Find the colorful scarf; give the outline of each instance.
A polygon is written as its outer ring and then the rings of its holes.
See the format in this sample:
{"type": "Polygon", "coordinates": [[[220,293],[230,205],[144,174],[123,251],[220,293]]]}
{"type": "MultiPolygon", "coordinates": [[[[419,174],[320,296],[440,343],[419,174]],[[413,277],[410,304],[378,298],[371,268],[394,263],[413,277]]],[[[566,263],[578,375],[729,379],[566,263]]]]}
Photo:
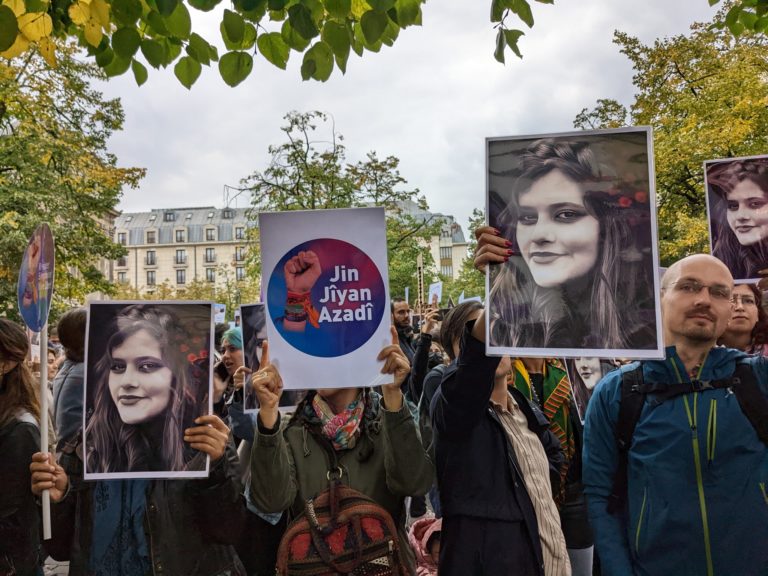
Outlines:
{"type": "Polygon", "coordinates": [[[555,498],[558,505],[562,503],[564,496],[566,474],[576,451],[574,433],[570,418],[570,408],[573,393],[567,372],[560,361],[556,359],[546,359],[544,363],[543,398],[534,398],[529,374],[521,359],[514,359],[513,364],[513,369],[508,379],[508,385],[513,385],[531,401],[537,401],[550,423],[550,430],[556,435],[560,442],[565,456],[565,462],[560,471],[561,479],[561,488],[559,498],[555,498]]]}
{"type": "Polygon", "coordinates": [[[354,448],[360,431],[359,427],[365,407],[365,402],[362,401],[362,394],[349,404],[346,409],[338,414],[334,414],[331,408],[320,395],[316,394],[313,399],[312,406],[314,412],[319,419],[324,434],[332,443],[334,450],[350,449],[354,448]]]}

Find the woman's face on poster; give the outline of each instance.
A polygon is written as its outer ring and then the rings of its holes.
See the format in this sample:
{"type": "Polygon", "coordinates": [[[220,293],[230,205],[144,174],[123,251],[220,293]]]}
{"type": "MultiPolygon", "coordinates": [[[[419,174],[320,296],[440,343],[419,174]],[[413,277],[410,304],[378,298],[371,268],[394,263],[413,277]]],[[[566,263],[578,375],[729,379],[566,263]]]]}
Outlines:
{"type": "Polygon", "coordinates": [[[734,234],[741,245],[751,245],[768,240],[768,199],[762,189],[755,183],[749,180],[743,180],[736,185],[731,192],[727,194],[727,221],[734,234]]]}
{"type": "Polygon", "coordinates": [[[587,389],[592,390],[602,377],[602,372],[599,358],[587,358],[583,357],[577,359],[575,365],[578,373],[585,385],[587,389]]]}
{"type": "Polygon", "coordinates": [[[126,338],[119,346],[113,349],[108,382],[111,396],[124,423],[129,424],[140,424],[156,417],[164,411],[170,402],[173,377],[172,371],[164,362],[159,342],[145,330],[140,330],[126,338]]]}
{"type": "Polygon", "coordinates": [[[528,266],[537,285],[543,287],[555,287],[583,277],[592,270],[596,263],[599,250],[600,225],[596,217],[589,213],[584,202],[584,192],[581,186],[558,170],[554,170],[534,182],[530,188],[519,196],[519,213],[516,225],[516,238],[524,260],[528,266]]]}

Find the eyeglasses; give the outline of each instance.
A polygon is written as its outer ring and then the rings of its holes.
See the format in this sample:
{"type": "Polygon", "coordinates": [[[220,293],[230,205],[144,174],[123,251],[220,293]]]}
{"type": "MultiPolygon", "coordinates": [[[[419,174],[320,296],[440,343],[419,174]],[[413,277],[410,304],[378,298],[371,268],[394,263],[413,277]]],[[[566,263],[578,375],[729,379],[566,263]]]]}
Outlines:
{"type": "Polygon", "coordinates": [[[739,303],[744,306],[756,306],[757,303],[754,297],[750,295],[739,295],[737,294],[732,296],[731,300],[734,304],[739,303]]]}
{"type": "Polygon", "coordinates": [[[675,288],[678,291],[688,294],[698,294],[705,288],[707,288],[710,296],[717,300],[731,300],[732,290],[729,286],[719,284],[707,285],[701,283],[695,280],[679,280],[671,283],[675,288]]]}

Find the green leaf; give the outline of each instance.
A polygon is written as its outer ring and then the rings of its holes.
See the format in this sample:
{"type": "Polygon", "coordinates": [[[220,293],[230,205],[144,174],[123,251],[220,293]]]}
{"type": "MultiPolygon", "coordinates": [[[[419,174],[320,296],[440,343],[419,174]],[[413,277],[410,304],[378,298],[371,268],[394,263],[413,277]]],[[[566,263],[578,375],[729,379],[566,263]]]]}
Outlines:
{"type": "Polygon", "coordinates": [[[395,6],[395,0],[366,0],[369,5],[377,12],[386,13],[387,11],[395,6]]]}
{"type": "Polygon", "coordinates": [[[351,48],[350,33],[346,25],[336,22],[328,21],[323,28],[321,36],[322,40],[330,46],[335,57],[337,65],[343,73],[346,71],[346,66],[351,48]]]}
{"type": "Polygon", "coordinates": [[[505,59],[504,50],[506,45],[506,41],[505,37],[503,33],[503,29],[499,28],[497,35],[496,42],[496,48],[494,52],[494,56],[497,61],[501,63],[505,63],[505,59]]]}
{"type": "Polygon", "coordinates": [[[120,28],[112,35],[112,46],[115,52],[120,56],[124,58],[130,59],[137,51],[141,42],[140,36],[138,32],[135,28],[120,28]]]}
{"type": "Polygon", "coordinates": [[[359,22],[355,22],[353,26],[353,32],[351,36],[351,48],[358,56],[362,56],[364,52],[365,48],[364,44],[363,39],[362,29],[359,22]]]}
{"type": "Polygon", "coordinates": [[[295,4],[288,9],[288,14],[289,20],[293,28],[305,39],[310,40],[320,33],[312,17],[311,11],[304,4],[295,4]]]}
{"type": "Polygon", "coordinates": [[[241,45],[241,49],[248,50],[253,47],[256,42],[257,34],[256,28],[250,23],[246,23],[243,41],[241,45]]]}
{"type": "Polygon", "coordinates": [[[241,15],[227,9],[225,8],[222,23],[223,28],[222,33],[223,39],[234,45],[239,45],[242,43],[245,29],[245,22],[241,15]]]}
{"type": "Polygon", "coordinates": [[[206,12],[213,10],[222,0],[188,0],[189,5],[199,10],[206,12]]]}
{"type": "Polygon", "coordinates": [[[490,18],[491,22],[501,22],[502,20],[505,9],[504,5],[502,4],[502,0],[492,0],[491,7],[491,13],[490,18]]]}
{"type": "Polygon", "coordinates": [[[534,20],[530,5],[526,0],[512,0],[510,7],[514,13],[518,15],[521,20],[530,28],[534,25],[534,20]]]}
{"type": "Polygon", "coordinates": [[[333,69],[333,54],[331,48],[324,42],[321,41],[314,44],[306,53],[304,57],[301,69],[302,79],[307,80],[310,78],[325,82],[330,76],[333,69]]]}
{"type": "Polygon", "coordinates": [[[185,39],[189,38],[191,31],[191,20],[189,11],[184,4],[180,2],[176,7],[171,15],[165,18],[165,24],[171,34],[175,37],[181,39],[185,39]]]}
{"type": "Polygon", "coordinates": [[[268,0],[268,6],[269,10],[274,11],[279,11],[284,9],[288,3],[288,0],[268,0]]]}
{"type": "Polygon", "coordinates": [[[750,11],[745,10],[741,12],[739,17],[739,21],[743,24],[746,29],[753,30],[757,21],[757,17],[754,13],[750,11]]]}
{"type": "Polygon", "coordinates": [[[0,5],[0,51],[4,51],[8,49],[14,44],[19,31],[17,18],[14,12],[7,5],[0,5]]]}
{"type": "Polygon", "coordinates": [[[416,24],[419,18],[421,11],[421,4],[420,0],[397,0],[396,6],[398,21],[399,25],[403,28],[416,24]]]}
{"type": "Polygon", "coordinates": [[[234,0],[233,4],[238,11],[239,12],[248,12],[254,10],[262,5],[264,8],[264,12],[266,9],[266,0],[234,0]]]}
{"type": "Polygon", "coordinates": [[[503,32],[505,37],[505,41],[507,45],[519,58],[522,58],[522,55],[517,44],[520,37],[524,35],[523,31],[514,29],[510,30],[505,29],[503,32]]]}
{"type": "Polygon", "coordinates": [[[142,9],[140,0],[113,0],[111,4],[111,12],[116,24],[128,27],[134,26],[142,13],[142,9]]]}
{"type": "Polygon", "coordinates": [[[232,87],[235,87],[248,77],[252,70],[253,66],[253,59],[251,55],[245,52],[237,51],[232,51],[222,56],[219,62],[219,71],[225,83],[232,87]]]}
{"type": "Polygon", "coordinates": [[[159,68],[163,63],[166,56],[164,46],[155,40],[145,38],[141,43],[140,48],[142,53],[149,64],[155,68],[159,68]]]}
{"type": "Polygon", "coordinates": [[[95,58],[96,62],[99,67],[104,68],[110,64],[114,57],[114,52],[111,47],[107,47],[95,54],[95,58]]]}
{"type": "Polygon", "coordinates": [[[721,1],[719,0],[709,0],[709,5],[712,6],[713,6],[719,3],[721,1]]]}
{"type": "Polygon", "coordinates": [[[287,63],[289,57],[290,49],[283,39],[282,34],[275,32],[260,35],[257,40],[257,45],[260,52],[267,60],[275,66],[281,69],[286,69],[287,63]]]}
{"type": "Polygon", "coordinates": [[[166,26],[164,18],[159,14],[161,13],[154,11],[150,11],[146,19],[149,25],[152,30],[156,35],[165,37],[169,35],[169,32],[166,26]]]}
{"type": "Polygon", "coordinates": [[[373,11],[367,11],[361,18],[360,23],[365,40],[370,44],[375,44],[381,37],[388,24],[389,20],[388,15],[373,11]]]}
{"type": "Polygon", "coordinates": [[[326,0],[326,9],[331,17],[343,19],[347,17],[351,10],[351,0],[326,0]]]}
{"type": "Polygon", "coordinates": [[[26,0],[24,1],[26,12],[30,13],[39,12],[47,12],[48,8],[49,8],[48,3],[49,4],[48,0],[26,0]]]}
{"type": "Polygon", "coordinates": [[[179,3],[179,0],[155,0],[157,7],[159,13],[163,16],[167,16],[171,15],[176,8],[179,3]]]}
{"type": "Polygon", "coordinates": [[[399,35],[401,29],[399,25],[398,25],[390,19],[387,26],[381,37],[381,41],[386,45],[392,47],[394,43],[399,35]]]}
{"type": "Polygon", "coordinates": [[[172,38],[165,38],[160,41],[162,45],[163,44],[165,52],[165,58],[163,64],[164,67],[172,62],[180,55],[182,48],[181,42],[172,38]]]}
{"type": "Polygon", "coordinates": [[[311,41],[305,38],[294,29],[289,20],[286,20],[283,24],[281,30],[281,34],[284,40],[289,47],[299,52],[303,52],[311,41]]]}
{"type": "Polygon", "coordinates": [[[758,18],[754,26],[754,31],[765,33],[768,26],[768,16],[764,16],[759,18],[758,18]]]}
{"type": "Polygon", "coordinates": [[[123,74],[127,71],[130,66],[131,62],[131,58],[125,58],[118,55],[115,55],[112,60],[108,65],[103,68],[108,77],[113,77],[118,76],[123,74]]]}
{"type": "Polygon", "coordinates": [[[174,73],[184,87],[185,86],[188,90],[193,85],[200,75],[202,68],[199,62],[189,56],[183,56],[176,64],[174,68],[174,73]]]}
{"type": "Polygon", "coordinates": [[[143,85],[146,81],[148,77],[148,73],[146,68],[137,60],[133,59],[131,63],[131,67],[134,75],[135,80],[138,86],[143,85]]]}
{"type": "Polygon", "coordinates": [[[188,54],[202,64],[206,65],[210,65],[210,46],[206,40],[196,33],[191,33],[186,50],[188,54]]]}

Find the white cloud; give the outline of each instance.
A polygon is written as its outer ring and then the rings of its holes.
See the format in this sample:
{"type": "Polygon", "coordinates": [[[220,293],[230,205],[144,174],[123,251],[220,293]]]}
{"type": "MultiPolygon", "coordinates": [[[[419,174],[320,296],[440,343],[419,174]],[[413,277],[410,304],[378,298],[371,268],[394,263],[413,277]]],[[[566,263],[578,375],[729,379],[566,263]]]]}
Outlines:
{"type": "MultiPolygon", "coordinates": [[[[145,166],[149,171],[139,190],[127,190],[119,208],[129,211],[171,206],[224,205],[223,185],[237,185],[240,179],[268,163],[267,146],[281,142],[282,115],[291,110],[324,110],[332,115],[348,149],[348,161],[355,162],[371,150],[401,158],[401,174],[426,195],[432,210],[455,215],[464,227],[472,208],[484,206],[484,137],[571,130],[574,116],[603,96],[628,102],[632,95],[632,67],[611,40],[616,28],[650,42],[659,37],[685,33],[692,22],[710,19],[714,12],[705,0],[648,0],[641,2],[598,0],[561,0],[554,7],[533,2],[536,25],[521,38],[522,61],[508,52],[506,67],[493,60],[494,32],[488,18],[490,0],[431,0],[424,8],[424,27],[404,30],[393,47],[376,54],[366,53],[362,59],[351,56],[346,77],[335,71],[328,83],[302,82],[299,73],[300,55],[292,54],[288,71],[279,71],[258,56],[251,76],[234,90],[225,85],[215,69],[206,69],[190,92],[176,81],[171,69],[150,72],[149,81],[139,89],[130,74],[113,80],[102,87],[108,96],[121,96],[126,112],[125,130],[111,138],[111,148],[123,166],[145,166]]],[[[209,42],[218,39],[217,14],[201,14],[194,17],[209,42]]]]}

